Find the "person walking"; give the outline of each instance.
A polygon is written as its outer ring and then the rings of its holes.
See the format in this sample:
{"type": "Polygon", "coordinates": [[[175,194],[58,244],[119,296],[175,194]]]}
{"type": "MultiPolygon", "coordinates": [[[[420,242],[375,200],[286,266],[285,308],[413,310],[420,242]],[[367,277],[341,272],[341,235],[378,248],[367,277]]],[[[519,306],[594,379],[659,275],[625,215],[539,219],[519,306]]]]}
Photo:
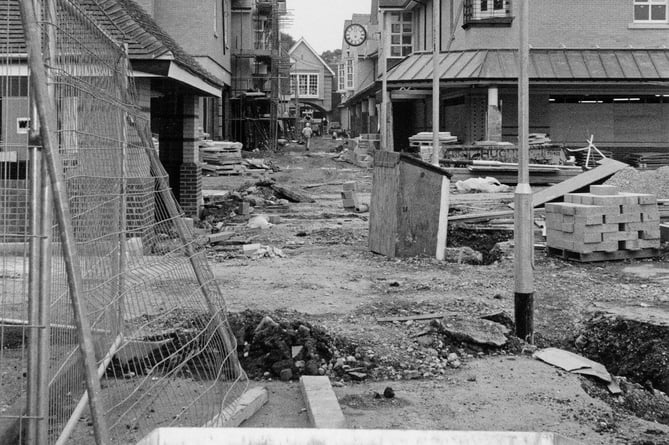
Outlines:
{"type": "Polygon", "coordinates": [[[310,141],[313,134],[313,130],[311,128],[310,123],[306,123],[304,129],[302,130],[302,134],[305,140],[306,147],[306,151],[310,151],[310,141]]]}

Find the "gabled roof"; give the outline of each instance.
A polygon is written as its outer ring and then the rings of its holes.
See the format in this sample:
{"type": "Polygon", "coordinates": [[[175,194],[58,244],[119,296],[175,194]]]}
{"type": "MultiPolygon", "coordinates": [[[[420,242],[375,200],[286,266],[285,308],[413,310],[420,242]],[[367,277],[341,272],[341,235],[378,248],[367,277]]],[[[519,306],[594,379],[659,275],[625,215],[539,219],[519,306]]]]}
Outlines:
{"type": "MultiPolygon", "coordinates": [[[[669,81],[669,49],[530,49],[529,77],[534,81],[669,81]]],[[[440,79],[444,80],[463,81],[480,80],[515,81],[518,76],[517,50],[498,49],[496,50],[478,50],[456,51],[439,54],[440,79]]],[[[432,53],[415,53],[406,58],[388,72],[388,82],[427,81],[432,80],[432,53]]]]}
{"type": "Polygon", "coordinates": [[[411,3],[416,0],[379,0],[379,9],[403,9],[407,7],[411,3]]]}
{"type": "MultiPolygon", "coordinates": [[[[314,54],[321,64],[323,64],[326,69],[334,76],[336,76],[334,72],[328,65],[306,40],[302,37],[288,50],[288,55],[291,56],[296,49],[302,44],[306,46],[308,50],[314,54]]],[[[291,60],[292,62],[292,56],[291,60]]]]}
{"type": "MultiPolygon", "coordinates": [[[[141,7],[131,0],[79,0],[78,5],[90,15],[104,32],[119,43],[128,43],[130,61],[170,61],[176,63],[180,69],[191,74],[214,87],[221,88],[225,83],[207,71],[191,56],[184,51],[173,38],[160,28],[156,22],[141,7]]],[[[26,55],[25,38],[17,0],[10,0],[0,3],[0,15],[5,23],[0,29],[0,52],[19,55],[26,55]]]]}

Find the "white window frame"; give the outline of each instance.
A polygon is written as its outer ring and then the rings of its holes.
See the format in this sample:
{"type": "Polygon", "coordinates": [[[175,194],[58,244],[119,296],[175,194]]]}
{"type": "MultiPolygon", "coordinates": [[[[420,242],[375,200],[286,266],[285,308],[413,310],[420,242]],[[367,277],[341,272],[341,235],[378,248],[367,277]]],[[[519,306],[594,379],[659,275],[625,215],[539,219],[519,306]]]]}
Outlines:
{"type": "Polygon", "coordinates": [[[390,53],[389,57],[394,58],[399,58],[407,56],[413,52],[413,33],[414,29],[413,16],[412,12],[391,12],[389,16],[390,26],[390,53]],[[409,42],[405,42],[407,37],[409,38],[409,42]]]}
{"type": "Polygon", "coordinates": [[[296,90],[296,79],[298,79],[299,85],[299,98],[320,98],[320,75],[317,73],[297,73],[291,73],[291,94],[295,96],[296,90]]]}
{"type": "Polygon", "coordinates": [[[345,67],[344,63],[340,63],[338,66],[338,91],[342,92],[345,91],[345,67]]]}
{"type": "Polygon", "coordinates": [[[665,24],[669,22],[669,0],[633,0],[633,19],[634,23],[645,24],[665,24]],[[659,6],[664,8],[664,18],[660,19],[653,19],[652,17],[653,7],[657,7],[659,6]],[[648,18],[646,19],[637,17],[637,7],[644,6],[648,7],[648,18]]]}
{"type": "Polygon", "coordinates": [[[500,17],[506,16],[506,6],[504,0],[477,0],[479,8],[477,18],[481,18],[500,17]]]}
{"type": "Polygon", "coordinates": [[[355,90],[355,80],[354,59],[349,57],[346,61],[345,78],[345,90],[355,90]]]}

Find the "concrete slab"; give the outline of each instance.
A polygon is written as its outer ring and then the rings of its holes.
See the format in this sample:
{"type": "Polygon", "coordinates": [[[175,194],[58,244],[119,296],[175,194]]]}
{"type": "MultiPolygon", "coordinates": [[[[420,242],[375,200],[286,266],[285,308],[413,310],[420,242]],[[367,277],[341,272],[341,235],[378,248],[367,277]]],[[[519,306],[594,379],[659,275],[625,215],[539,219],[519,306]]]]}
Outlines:
{"type": "MultiPolygon", "coordinates": [[[[213,419],[205,424],[203,428],[232,428],[237,427],[250,418],[268,401],[268,392],[266,388],[262,387],[256,387],[248,390],[238,399],[232,404],[233,410],[231,413],[224,412],[218,415],[213,419]]],[[[192,444],[201,443],[198,441],[191,441],[192,444]]]]}
{"type": "Polygon", "coordinates": [[[346,424],[345,419],[331,385],[328,377],[324,376],[302,376],[300,379],[300,385],[307,409],[311,425],[315,428],[344,428],[346,424]]]}
{"type": "Polygon", "coordinates": [[[288,429],[265,428],[257,429],[158,428],[137,444],[140,445],[217,445],[223,443],[230,445],[308,445],[314,444],[327,445],[531,445],[577,445],[581,443],[553,433],[519,432],[437,431],[421,430],[374,430],[288,429]]]}

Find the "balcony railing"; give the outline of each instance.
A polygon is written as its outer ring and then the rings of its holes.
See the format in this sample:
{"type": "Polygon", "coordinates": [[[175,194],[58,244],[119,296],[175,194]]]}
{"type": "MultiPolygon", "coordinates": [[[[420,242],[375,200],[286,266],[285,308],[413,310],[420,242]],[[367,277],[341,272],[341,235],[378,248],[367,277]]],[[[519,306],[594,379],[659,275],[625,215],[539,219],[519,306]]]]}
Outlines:
{"type": "Polygon", "coordinates": [[[463,27],[466,28],[473,26],[510,26],[513,20],[511,4],[511,0],[464,0],[463,23],[463,27]]]}

